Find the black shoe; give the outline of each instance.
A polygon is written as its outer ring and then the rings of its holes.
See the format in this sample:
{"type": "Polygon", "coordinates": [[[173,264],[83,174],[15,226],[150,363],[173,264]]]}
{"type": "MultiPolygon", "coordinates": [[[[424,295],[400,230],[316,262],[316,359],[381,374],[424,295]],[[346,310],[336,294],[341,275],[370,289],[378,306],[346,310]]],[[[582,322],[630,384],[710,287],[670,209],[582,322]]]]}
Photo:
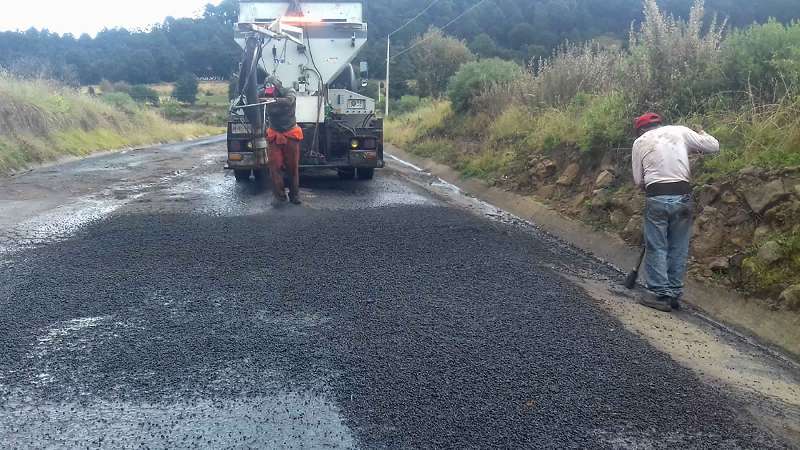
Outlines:
{"type": "Polygon", "coordinates": [[[295,195],[297,196],[290,196],[290,202],[295,205],[301,205],[302,203],[302,202],[299,197],[299,196],[295,195]]]}
{"type": "Polygon", "coordinates": [[[272,206],[277,208],[282,206],[286,204],[287,200],[285,196],[283,197],[273,197],[272,204],[272,206]]]}
{"type": "Polygon", "coordinates": [[[662,297],[661,299],[664,301],[668,302],[673,310],[681,310],[682,308],[681,304],[678,298],[674,297],[662,297]]]}
{"type": "Polygon", "coordinates": [[[652,295],[646,294],[639,300],[639,303],[650,308],[658,310],[664,312],[671,312],[672,308],[669,302],[662,299],[662,297],[656,297],[652,295]]]}

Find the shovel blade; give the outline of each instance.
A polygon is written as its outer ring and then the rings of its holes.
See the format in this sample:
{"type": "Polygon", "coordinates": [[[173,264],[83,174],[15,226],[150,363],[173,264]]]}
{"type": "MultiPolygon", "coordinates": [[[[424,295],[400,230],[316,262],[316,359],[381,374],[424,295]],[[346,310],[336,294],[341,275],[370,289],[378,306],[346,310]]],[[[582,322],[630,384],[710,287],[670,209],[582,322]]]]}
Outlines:
{"type": "Polygon", "coordinates": [[[638,278],[638,272],[639,271],[635,270],[628,274],[628,275],[625,280],[624,285],[627,289],[635,289],[638,278]]]}

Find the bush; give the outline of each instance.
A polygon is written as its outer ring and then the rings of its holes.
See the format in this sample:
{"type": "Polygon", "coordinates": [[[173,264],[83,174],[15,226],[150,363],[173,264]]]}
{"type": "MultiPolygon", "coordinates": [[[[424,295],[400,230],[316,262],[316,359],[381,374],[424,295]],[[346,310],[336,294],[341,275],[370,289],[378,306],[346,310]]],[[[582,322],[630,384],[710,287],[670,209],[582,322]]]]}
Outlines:
{"type": "Polygon", "coordinates": [[[131,114],[137,112],[140,108],[134,100],[129,94],[121,92],[112,92],[104,95],[101,98],[102,101],[112,106],[116,109],[131,114]]]}
{"type": "Polygon", "coordinates": [[[581,121],[582,136],[578,139],[578,146],[582,151],[587,152],[594,150],[604,150],[622,145],[630,135],[628,124],[633,114],[628,109],[625,97],[617,92],[602,96],[589,98],[582,110],[581,121]]]}
{"type": "Polygon", "coordinates": [[[448,90],[448,95],[455,110],[461,112],[469,111],[475,98],[496,85],[511,83],[522,75],[522,70],[520,66],[513,62],[492,58],[464,64],[450,80],[448,90]]]}
{"type": "Polygon", "coordinates": [[[144,103],[156,106],[159,104],[160,100],[159,94],[153,89],[145,85],[135,85],[130,88],[129,95],[137,102],[144,103]]]}
{"type": "Polygon", "coordinates": [[[398,100],[394,104],[394,109],[393,111],[397,114],[403,114],[414,111],[420,107],[422,103],[422,99],[418,96],[404,95],[398,100]]]}
{"type": "Polygon", "coordinates": [[[800,21],[785,25],[772,20],[765,24],[752,26],[747,29],[733,32],[723,45],[723,66],[729,88],[733,90],[745,89],[760,101],[775,102],[788,93],[797,92],[800,87],[800,21]]]}
{"type": "Polygon", "coordinates": [[[187,73],[181,76],[180,76],[176,83],[173,93],[173,97],[179,101],[185,103],[192,104],[196,104],[199,87],[198,78],[193,74],[187,73]]]}

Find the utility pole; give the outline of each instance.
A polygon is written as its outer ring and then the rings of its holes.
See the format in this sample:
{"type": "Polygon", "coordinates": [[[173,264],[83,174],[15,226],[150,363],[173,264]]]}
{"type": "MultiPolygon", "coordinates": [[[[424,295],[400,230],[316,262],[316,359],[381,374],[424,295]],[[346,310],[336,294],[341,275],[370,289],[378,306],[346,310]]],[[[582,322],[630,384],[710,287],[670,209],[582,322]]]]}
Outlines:
{"type": "Polygon", "coordinates": [[[384,118],[388,120],[389,114],[389,102],[390,98],[389,93],[390,71],[390,55],[391,35],[397,31],[396,29],[394,32],[390,33],[387,37],[386,69],[385,92],[385,111],[384,118]]]}

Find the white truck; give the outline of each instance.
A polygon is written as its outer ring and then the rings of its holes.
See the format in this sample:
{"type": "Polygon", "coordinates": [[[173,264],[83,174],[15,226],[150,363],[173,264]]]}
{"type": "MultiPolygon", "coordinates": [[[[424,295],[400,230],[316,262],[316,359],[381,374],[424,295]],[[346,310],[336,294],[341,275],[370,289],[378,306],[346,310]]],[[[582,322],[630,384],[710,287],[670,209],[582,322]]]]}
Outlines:
{"type": "MultiPolygon", "coordinates": [[[[268,126],[264,99],[260,98],[260,87],[268,76],[275,76],[287,87],[293,88],[297,93],[296,114],[298,125],[303,129],[305,137],[301,147],[301,168],[320,167],[336,169],[342,179],[372,179],[375,169],[384,167],[383,146],[383,120],[375,115],[375,100],[355,92],[361,82],[352,63],[367,40],[367,25],[364,20],[364,6],[362,1],[347,0],[319,1],[241,0],[239,20],[235,27],[235,39],[244,50],[239,73],[239,96],[232,101],[227,133],[228,159],[226,168],[234,171],[237,181],[249,180],[252,173],[257,179],[266,177],[267,159],[265,131],[268,126]]],[[[366,63],[361,62],[359,72],[364,83],[368,76],[366,63]]]]}

